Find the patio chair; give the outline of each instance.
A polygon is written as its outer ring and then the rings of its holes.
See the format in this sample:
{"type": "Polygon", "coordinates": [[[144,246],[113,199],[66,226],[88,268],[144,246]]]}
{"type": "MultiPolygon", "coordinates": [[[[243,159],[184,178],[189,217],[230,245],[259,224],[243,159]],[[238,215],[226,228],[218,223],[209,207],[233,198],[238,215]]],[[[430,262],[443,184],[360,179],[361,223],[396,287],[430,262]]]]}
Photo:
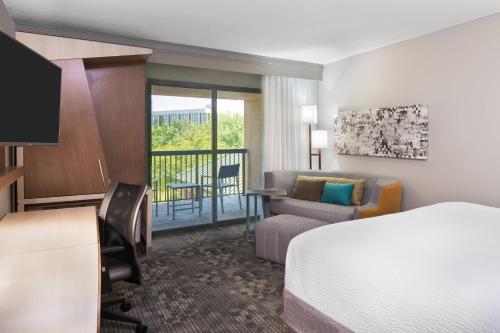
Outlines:
{"type": "MultiPolygon", "coordinates": [[[[217,177],[217,184],[216,186],[218,190],[220,199],[222,213],[224,213],[224,205],[223,200],[224,194],[224,190],[228,188],[236,188],[239,202],[240,210],[242,209],[241,197],[240,192],[240,177],[239,179],[240,164],[236,164],[232,165],[226,165],[220,166],[217,177]]],[[[207,178],[211,180],[212,176],[206,175],[202,175],[202,188],[213,188],[213,185],[210,181],[210,184],[204,184],[203,180],[207,178]]]]}

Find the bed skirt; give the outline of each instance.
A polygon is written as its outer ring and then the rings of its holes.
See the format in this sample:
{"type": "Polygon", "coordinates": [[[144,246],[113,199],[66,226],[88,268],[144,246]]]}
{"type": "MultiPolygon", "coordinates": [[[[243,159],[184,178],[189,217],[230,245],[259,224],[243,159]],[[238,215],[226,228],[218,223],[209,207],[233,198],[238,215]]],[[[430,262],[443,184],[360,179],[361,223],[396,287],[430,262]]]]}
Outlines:
{"type": "Polygon", "coordinates": [[[322,313],[300,299],[285,289],[284,292],[284,305],[283,318],[287,325],[289,326],[298,333],[353,333],[353,332],[322,313]]]}

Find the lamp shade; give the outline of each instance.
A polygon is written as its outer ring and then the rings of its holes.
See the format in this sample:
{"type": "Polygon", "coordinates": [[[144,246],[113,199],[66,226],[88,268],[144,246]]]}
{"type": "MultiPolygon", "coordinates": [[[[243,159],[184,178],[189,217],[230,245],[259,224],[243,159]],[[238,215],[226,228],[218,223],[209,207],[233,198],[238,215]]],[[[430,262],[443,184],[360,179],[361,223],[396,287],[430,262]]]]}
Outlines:
{"type": "Polygon", "coordinates": [[[311,147],[315,149],[327,148],[328,146],[328,139],[327,130],[313,130],[311,133],[311,147]]]}
{"type": "Polygon", "coordinates": [[[302,122],[310,124],[317,123],[317,105],[306,105],[302,106],[302,122]]]}

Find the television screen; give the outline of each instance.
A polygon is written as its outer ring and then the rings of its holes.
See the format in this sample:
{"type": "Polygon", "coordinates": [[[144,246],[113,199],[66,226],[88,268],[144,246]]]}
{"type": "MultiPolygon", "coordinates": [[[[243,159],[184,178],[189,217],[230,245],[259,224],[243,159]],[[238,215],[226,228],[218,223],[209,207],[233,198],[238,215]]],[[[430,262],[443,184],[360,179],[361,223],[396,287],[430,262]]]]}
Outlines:
{"type": "Polygon", "coordinates": [[[59,139],[59,119],[61,80],[61,69],[54,64],[14,39],[0,31],[0,52],[1,56],[0,67],[0,145],[44,145],[57,144],[59,139]]]}

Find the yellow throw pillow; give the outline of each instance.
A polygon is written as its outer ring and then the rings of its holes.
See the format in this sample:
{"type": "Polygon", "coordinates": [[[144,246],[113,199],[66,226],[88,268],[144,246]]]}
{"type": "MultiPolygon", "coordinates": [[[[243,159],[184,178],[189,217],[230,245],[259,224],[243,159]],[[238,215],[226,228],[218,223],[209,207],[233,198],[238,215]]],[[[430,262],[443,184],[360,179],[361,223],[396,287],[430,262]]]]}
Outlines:
{"type": "Polygon", "coordinates": [[[307,178],[311,178],[317,180],[324,180],[325,182],[341,184],[354,184],[354,186],[351,197],[351,201],[353,205],[361,205],[362,198],[364,189],[365,181],[364,179],[358,180],[342,178],[328,177],[323,177],[303,176],[298,176],[304,180],[307,178]]]}

